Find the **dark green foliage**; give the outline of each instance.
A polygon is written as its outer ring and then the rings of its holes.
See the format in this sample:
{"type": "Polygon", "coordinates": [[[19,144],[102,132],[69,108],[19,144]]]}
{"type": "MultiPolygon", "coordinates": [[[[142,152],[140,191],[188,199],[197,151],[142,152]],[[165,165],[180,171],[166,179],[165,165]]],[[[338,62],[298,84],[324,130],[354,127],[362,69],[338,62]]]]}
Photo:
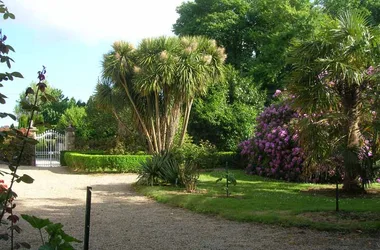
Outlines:
{"type": "MultiPolygon", "coordinates": [[[[68,108],[76,106],[78,104],[74,98],[69,99],[69,98],[64,96],[62,90],[51,87],[46,81],[45,94],[49,98],[42,98],[39,106],[40,111],[33,117],[34,125],[38,128],[40,133],[51,127],[55,128],[63,114],[68,108]]],[[[19,94],[19,98],[18,103],[15,108],[15,113],[17,114],[19,125],[19,127],[27,127],[27,119],[29,115],[29,111],[23,108],[23,103],[34,103],[34,97],[30,95],[26,98],[24,92],[19,94]]],[[[35,92],[37,89],[37,84],[33,81],[28,89],[29,90],[35,92]]],[[[59,131],[59,132],[63,132],[63,129],[59,131]]]]}
{"type": "Polygon", "coordinates": [[[308,37],[313,28],[313,10],[309,0],[226,0],[196,0],[183,3],[177,10],[180,16],[174,25],[174,32],[178,35],[203,35],[216,40],[218,44],[226,48],[227,62],[232,65],[241,72],[249,74],[257,84],[268,90],[269,94],[273,94],[275,90],[284,84],[284,76],[289,70],[286,64],[286,57],[293,38],[301,38],[308,37]]]}
{"type": "Polygon", "coordinates": [[[223,168],[226,163],[233,168],[241,168],[239,161],[239,154],[231,151],[223,152],[219,152],[209,143],[203,142],[199,145],[191,143],[185,143],[182,147],[173,149],[172,153],[177,162],[192,162],[196,164],[200,169],[204,169],[223,168]]]}
{"type": "Polygon", "coordinates": [[[214,160],[211,161],[214,162],[213,168],[220,168],[226,165],[227,163],[230,168],[235,169],[242,168],[242,166],[240,166],[240,154],[239,154],[235,152],[216,152],[210,157],[214,160]]]}
{"type": "Polygon", "coordinates": [[[169,156],[165,163],[161,165],[160,174],[160,178],[165,182],[169,184],[176,185],[180,185],[180,186],[184,184],[182,179],[181,176],[181,170],[180,166],[177,161],[174,160],[173,157],[169,156]]]}
{"type": "Polygon", "coordinates": [[[338,15],[343,11],[350,9],[354,9],[359,10],[365,13],[369,16],[369,21],[374,25],[378,25],[380,22],[380,1],[376,0],[364,0],[366,1],[360,0],[319,0],[314,3],[322,7],[322,11],[336,17],[338,15]]]}
{"type": "Polygon", "coordinates": [[[250,59],[254,49],[253,42],[249,35],[251,28],[246,18],[250,8],[249,1],[243,0],[229,0],[225,1],[215,0],[198,0],[181,3],[183,4],[176,9],[180,16],[173,26],[174,33],[181,36],[188,35],[203,35],[216,40],[227,49],[227,62],[235,66],[245,65],[250,59]]]}
{"type": "Polygon", "coordinates": [[[182,146],[173,149],[172,152],[174,159],[181,164],[186,163],[191,163],[195,164],[199,168],[206,169],[215,167],[215,162],[211,156],[217,152],[215,147],[211,144],[207,142],[202,142],[198,145],[191,143],[186,143],[182,146]]]}
{"type": "Polygon", "coordinates": [[[142,164],[142,169],[138,178],[138,184],[151,186],[155,185],[164,184],[169,184],[179,186],[184,186],[188,192],[193,192],[196,188],[196,184],[199,177],[199,166],[196,159],[185,154],[181,154],[178,150],[176,153],[168,152],[162,152],[158,154],[153,155],[153,157],[142,164]]]}
{"type": "Polygon", "coordinates": [[[125,172],[136,173],[140,171],[141,167],[141,163],[151,156],[147,155],[98,155],[84,154],[73,152],[66,152],[64,155],[64,160],[68,166],[70,168],[76,171],[83,172],[101,172],[105,171],[116,172],[125,172]]]}
{"type": "MultiPolygon", "coordinates": [[[[0,128],[0,133],[7,132],[7,137],[1,142],[0,149],[0,161],[8,162],[8,163],[12,162],[12,157],[16,156],[20,149],[23,143],[24,138],[22,134],[26,133],[25,129],[18,130],[6,128],[0,128]],[[18,131],[17,133],[13,131],[18,131]]],[[[23,153],[21,157],[20,164],[25,165],[32,165],[33,158],[34,154],[34,145],[26,144],[23,153]]]]}
{"type": "MultiPolygon", "coordinates": [[[[112,109],[105,109],[98,96],[94,95],[89,98],[86,108],[86,115],[84,119],[84,122],[86,126],[85,136],[77,143],[78,148],[85,149],[95,149],[106,150],[110,154],[127,154],[127,152],[134,152],[137,150],[145,150],[145,143],[141,136],[138,135],[137,131],[133,130],[133,118],[128,109],[125,109],[119,112],[119,116],[115,116],[112,109]]],[[[124,106],[124,102],[121,100],[121,106],[124,106]]],[[[98,86],[96,91],[100,91],[98,86]]]]}
{"type": "Polygon", "coordinates": [[[238,71],[234,70],[232,67],[228,67],[226,72],[226,83],[221,82],[210,87],[207,94],[203,97],[195,100],[189,123],[188,132],[192,137],[195,143],[199,143],[203,140],[207,140],[216,146],[220,150],[235,150],[239,142],[251,136],[256,122],[256,116],[260,113],[263,108],[266,94],[265,91],[260,90],[251,79],[241,76],[238,71]]]}

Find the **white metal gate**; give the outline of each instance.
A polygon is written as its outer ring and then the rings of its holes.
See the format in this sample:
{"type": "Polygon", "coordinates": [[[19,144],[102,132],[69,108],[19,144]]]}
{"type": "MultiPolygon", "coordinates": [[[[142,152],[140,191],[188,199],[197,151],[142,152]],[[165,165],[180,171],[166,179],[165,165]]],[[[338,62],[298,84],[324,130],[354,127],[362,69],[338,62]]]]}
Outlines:
{"type": "Polygon", "coordinates": [[[65,150],[65,136],[59,133],[54,130],[48,130],[43,133],[36,136],[38,143],[36,146],[35,150],[36,162],[36,166],[45,167],[56,167],[60,166],[60,151],[65,150]]]}

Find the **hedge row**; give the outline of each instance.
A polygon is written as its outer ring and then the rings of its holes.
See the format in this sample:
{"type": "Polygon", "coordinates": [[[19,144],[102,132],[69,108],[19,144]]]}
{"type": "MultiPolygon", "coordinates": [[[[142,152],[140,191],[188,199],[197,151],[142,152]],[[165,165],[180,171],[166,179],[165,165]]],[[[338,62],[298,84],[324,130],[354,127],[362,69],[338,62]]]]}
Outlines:
{"type": "Polygon", "coordinates": [[[66,151],[63,155],[64,161],[68,167],[76,171],[83,172],[124,172],[135,173],[139,172],[141,166],[141,162],[145,161],[150,156],[146,155],[100,155],[86,154],[75,152],[68,152],[66,151]]]}
{"type": "MultiPolygon", "coordinates": [[[[74,151],[61,151],[61,157],[60,161],[62,166],[67,166],[75,171],[86,172],[102,172],[106,171],[113,172],[127,172],[134,173],[139,172],[141,162],[145,161],[151,155],[105,155],[97,151],[82,152],[74,151]]],[[[198,160],[201,162],[200,167],[203,169],[224,168],[227,162],[228,168],[240,168],[239,162],[239,155],[234,152],[216,152],[198,160]]]]}
{"type": "Polygon", "coordinates": [[[226,162],[228,166],[228,168],[232,168],[236,169],[240,168],[239,161],[239,154],[238,154],[234,152],[218,152],[214,153],[214,162],[218,165],[213,167],[226,167],[226,162]]]}
{"type": "Polygon", "coordinates": [[[60,165],[63,166],[67,166],[67,164],[65,160],[65,154],[68,153],[76,153],[90,155],[104,155],[105,153],[105,152],[101,150],[97,150],[81,151],[76,151],[62,150],[64,151],[60,151],[60,165]]]}

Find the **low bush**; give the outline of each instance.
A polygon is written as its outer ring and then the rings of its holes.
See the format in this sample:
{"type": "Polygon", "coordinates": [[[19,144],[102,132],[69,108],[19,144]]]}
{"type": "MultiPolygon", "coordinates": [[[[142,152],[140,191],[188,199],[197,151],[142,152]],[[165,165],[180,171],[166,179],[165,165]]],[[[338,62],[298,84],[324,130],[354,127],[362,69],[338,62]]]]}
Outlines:
{"type": "Polygon", "coordinates": [[[141,164],[141,171],[137,183],[141,185],[147,185],[151,186],[165,184],[163,185],[169,184],[177,186],[185,187],[187,192],[191,192],[195,191],[198,178],[199,178],[199,166],[197,163],[198,159],[191,157],[185,157],[185,155],[180,156],[176,155],[171,152],[162,152],[159,154],[155,154],[152,158],[148,159],[141,164]]]}
{"type": "Polygon", "coordinates": [[[189,143],[184,144],[182,147],[176,148],[172,151],[174,157],[177,162],[191,162],[197,165],[199,169],[207,169],[224,168],[227,162],[229,168],[242,168],[239,163],[239,159],[240,155],[235,152],[218,152],[211,144],[203,141],[200,145],[189,143]]]}
{"type": "MultiPolygon", "coordinates": [[[[18,156],[20,150],[23,144],[23,140],[21,138],[27,133],[27,129],[23,128],[19,129],[15,129],[6,127],[7,128],[0,128],[0,133],[9,133],[6,139],[1,141],[0,148],[0,161],[6,162],[8,163],[12,162],[14,156],[18,156]]],[[[33,165],[34,155],[35,155],[34,150],[34,145],[26,144],[19,164],[26,165],[33,165]]]]}
{"type": "Polygon", "coordinates": [[[68,167],[76,171],[83,172],[123,172],[136,173],[140,171],[141,167],[141,163],[152,156],[146,155],[108,155],[86,154],[75,152],[65,152],[63,158],[68,167]]]}

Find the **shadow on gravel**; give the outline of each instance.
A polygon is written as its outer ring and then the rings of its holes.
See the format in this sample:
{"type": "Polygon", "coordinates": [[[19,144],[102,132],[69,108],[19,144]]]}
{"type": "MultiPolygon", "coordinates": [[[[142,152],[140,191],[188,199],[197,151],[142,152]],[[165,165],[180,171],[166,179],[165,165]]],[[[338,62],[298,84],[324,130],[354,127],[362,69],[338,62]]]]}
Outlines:
{"type": "MultiPolygon", "coordinates": [[[[328,249],[332,250],[349,249],[377,249],[380,245],[377,237],[363,237],[356,235],[349,235],[327,232],[318,232],[294,228],[286,228],[250,223],[240,223],[228,221],[218,218],[205,216],[192,213],[183,209],[173,208],[144,199],[140,203],[129,197],[120,203],[120,197],[116,200],[111,196],[105,196],[97,197],[95,192],[92,198],[101,198],[101,202],[92,202],[91,214],[90,249],[113,249],[117,250],[132,249],[259,249],[309,249],[328,249]]],[[[49,219],[54,222],[63,224],[65,232],[83,241],[84,234],[85,204],[69,206],[65,205],[49,206],[42,206],[37,209],[22,209],[24,213],[49,219]]],[[[33,245],[32,249],[36,249],[39,237],[38,232],[21,222],[20,226],[24,231],[21,236],[33,245]]],[[[82,244],[75,244],[75,249],[82,249],[82,244]]],[[[106,188],[105,192],[110,192],[106,188]]]]}

